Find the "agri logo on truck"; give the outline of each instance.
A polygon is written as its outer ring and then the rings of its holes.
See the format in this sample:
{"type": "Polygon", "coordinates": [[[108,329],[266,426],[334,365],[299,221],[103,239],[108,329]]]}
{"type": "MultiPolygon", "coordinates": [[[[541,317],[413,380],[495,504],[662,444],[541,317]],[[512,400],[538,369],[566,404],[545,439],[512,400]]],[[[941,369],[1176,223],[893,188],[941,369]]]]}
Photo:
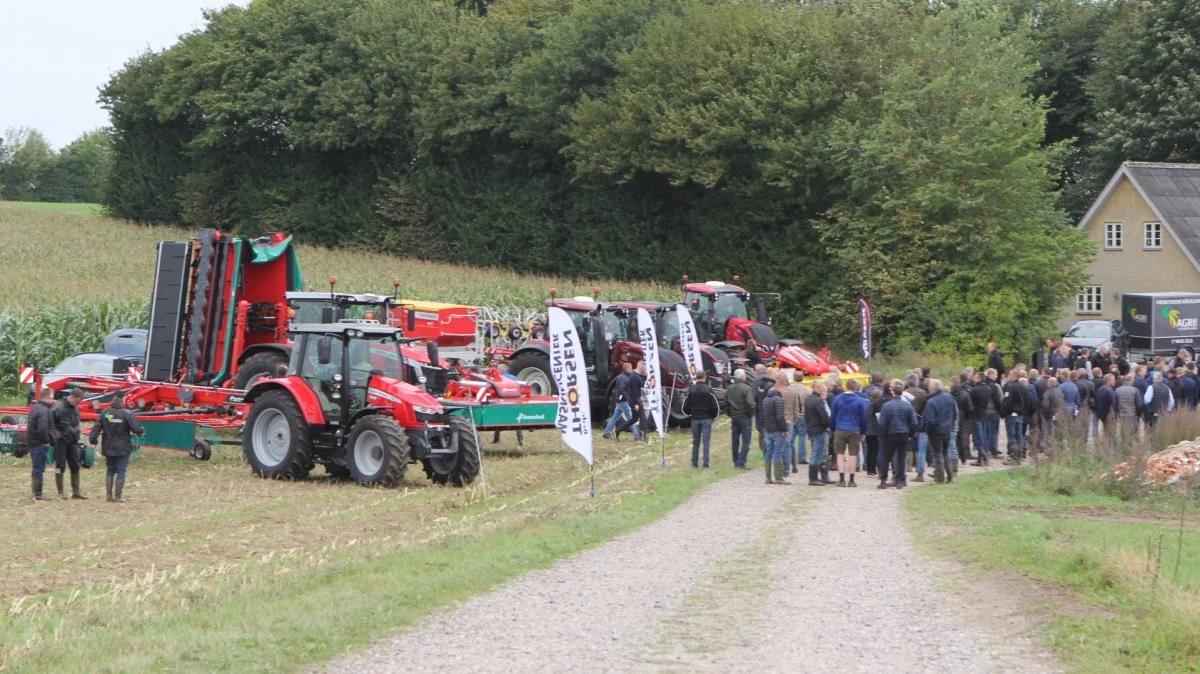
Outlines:
{"type": "Polygon", "coordinates": [[[1139,323],[1146,323],[1149,319],[1148,315],[1139,313],[1136,307],[1129,307],[1129,313],[1132,320],[1139,323]]]}
{"type": "Polygon", "coordinates": [[[1200,328],[1200,318],[1186,318],[1182,317],[1180,310],[1167,306],[1162,309],[1162,316],[1167,319],[1171,328],[1179,330],[1195,330],[1200,328]]]}

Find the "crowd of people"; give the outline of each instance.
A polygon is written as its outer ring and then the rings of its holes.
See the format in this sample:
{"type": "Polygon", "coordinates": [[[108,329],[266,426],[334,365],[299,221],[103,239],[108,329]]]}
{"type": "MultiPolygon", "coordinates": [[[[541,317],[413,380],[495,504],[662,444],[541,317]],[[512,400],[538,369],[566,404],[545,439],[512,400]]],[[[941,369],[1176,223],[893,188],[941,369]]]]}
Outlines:
{"type": "MultiPolygon", "coordinates": [[[[936,483],[952,483],[961,465],[985,466],[1002,458],[1006,465],[1019,465],[1034,454],[1049,455],[1065,442],[1106,443],[1130,442],[1139,432],[1152,431],[1162,416],[1178,408],[1195,408],[1200,398],[1200,373],[1187,351],[1134,366],[1118,350],[1103,346],[1094,351],[1073,347],[1069,340],[1047,339],[1028,363],[1017,362],[1007,367],[1004,354],[993,343],[987,346],[987,369],[966,368],[945,382],[930,376],[929,368],[917,368],[901,379],[885,380],[883,373],[873,373],[868,384],[833,373],[808,385],[799,371],[790,374],[761,363],[737,370],[725,394],[725,412],[731,420],[731,462],[745,470],[754,430],[765,459],[766,484],[791,484],[786,478],[806,468],[808,486],[856,487],[859,469],[878,479],[878,489],[906,487],[910,472],[916,482],[924,482],[928,471],[936,483]],[[1000,428],[1002,421],[1006,441],[1002,452],[1000,428]]],[[[712,422],[722,411],[704,373],[698,373],[683,410],[692,415],[692,467],[709,468],[712,422]]]]}

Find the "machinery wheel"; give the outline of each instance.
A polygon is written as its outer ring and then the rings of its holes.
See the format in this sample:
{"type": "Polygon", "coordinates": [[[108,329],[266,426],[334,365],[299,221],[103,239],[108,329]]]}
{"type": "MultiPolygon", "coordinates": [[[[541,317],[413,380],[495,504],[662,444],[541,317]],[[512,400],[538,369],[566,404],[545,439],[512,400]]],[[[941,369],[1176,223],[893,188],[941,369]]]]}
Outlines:
{"type": "Polygon", "coordinates": [[[530,384],[532,395],[552,395],[558,393],[551,376],[549,356],[537,351],[529,351],[514,358],[509,365],[509,371],[521,381],[530,384]]]}
{"type": "Polygon", "coordinates": [[[191,451],[191,456],[195,459],[202,461],[207,461],[211,458],[212,452],[211,444],[207,440],[201,439],[196,441],[191,451]]]}
{"type": "Polygon", "coordinates": [[[253,472],[261,477],[272,479],[301,479],[307,475],[313,464],[309,455],[311,451],[308,425],[297,403],[286,391],[278,390],[265,393],[253,403],[243,434],[243,447],[253,472]]]}
{"type": "Polygon", "coordinates": [[[249,389],[258,379],[273,376],[279,364],[288,364],[288,359],[284,354],[277,351],[264,351],[253,355],[246,359],[239,368],[234,381],[234,388],[245,390],[249,389]]]}
{"type": "Polygon", "coordinates": [[[450,423],[452,430],[457,431],[459,438],[459,451],[453,455],[434,455],[422,460],[424,470],[428,478],[438,484],[450,484],[457,487],[462,487],[471,483],[480,472],[481,462],[477,439],[469,421],[462,416],[450,416],[450,423]]]}
{"type": "Polygon", "coordinates": [[[675,389],[673,395],[669,388],[664,387],[661,394],[664,413],[664,419],[668,426],[685,427],[690,426],[690,415],[683,413],[683,407],[687,397],[687,389],[675,389]]]}
{"type": "Polygon", "coordinates": [[[346,460],[353,478],[364,486],[381,486],[390,487],[398,484],[405,474],[409,462],[410,450],[406,433],[392,417],[377,415],[370,415],[361,418],[352,427],[346,441],[346,460]]]}

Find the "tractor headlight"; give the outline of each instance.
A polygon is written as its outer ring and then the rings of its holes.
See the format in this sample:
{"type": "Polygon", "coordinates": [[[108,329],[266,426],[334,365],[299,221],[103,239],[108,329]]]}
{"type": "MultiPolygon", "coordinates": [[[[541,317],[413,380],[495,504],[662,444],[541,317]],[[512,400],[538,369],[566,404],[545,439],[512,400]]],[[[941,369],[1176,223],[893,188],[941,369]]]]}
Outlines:
{"type": "Polygon", "coordinates": [[[335,373],[332,378],[334,382],[339,382],[343,381],[343,377],[341,373],[335,373]]]}
{"type": "Polygon", "coordinates": [[[425,406],[414,405],[413,408],[416,413],[421,414],[434,415],[439,413],[439,411],[433,408],[423,407],[425,406]]]}
{"type": "Polygon", "coordinates": [[[422,375],[418,376],[417,380],[419,384],[423,385],[427,383],[427,377],[426,377],[422,375]]]}

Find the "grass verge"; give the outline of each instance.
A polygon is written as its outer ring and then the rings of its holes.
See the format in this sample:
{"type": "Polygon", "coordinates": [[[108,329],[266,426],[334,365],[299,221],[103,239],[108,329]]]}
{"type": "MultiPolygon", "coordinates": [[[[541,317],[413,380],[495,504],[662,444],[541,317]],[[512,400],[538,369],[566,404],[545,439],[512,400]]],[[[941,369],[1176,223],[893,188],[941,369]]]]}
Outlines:
{"type": "Polygon", "coordinates": [[[3,201],[3,206],[11,208],[18,208],[46,212],[81,214],[98,215],[103,213],[103,208],[100,204],[88,203],[63,203],[35,202],[3,201]]]}
{"type": "Polygon", "coordinates": [[[952,489],[932,488],[912,490],[904,500],[917,540],[928,549],[988,572],[1017,572],[1029,578],[1063,588],[1081,605],[1050,618],[1044,625],[1044,637],[1070,667],[1082,672],[1135,671],[1200,672],[1200,523],[1193,511],[1184,510],[1181,529],[1180,496],[1170,491],[1159,491],[1142,500],[1128,501],[1089,486],[1090,482],[1073,476],[1094,476],[1101,468],[1087,461],[1076,465],[1030,467],[965,477],[952,489]]]}
{"type": "MultiPolygon", "coordinates": [[[[0,669],[11,671],[113,672],[118,671],[280,671],[325,661],[422,618],[434,609],[465,598],[649,522],[713,482],[738,473],[729,467],[697,472],[687,467],[688,438],[681,434],[667,437],[668,468],[658,466],[658,445],[597,443],[597,498],[586,497],[587,473],[581,462],[548,432],[529,435],[526,449],[490,450],[485,460],[490,498],[484,499],[481,487],[463,490],[434,487],[412,473],[399,490],[371,490],[323,479],[281,484],[251,477],[234,450],[225,449],[207,466],[170,453],[146,450],[132,469],[125,507],[96,502],[98,476],[88,475],[89,502],[9,503],[9,517],[0,524],[0,560],[7,576],[0,597],[9,608],[0,618],[0,669]]],[[[0,456],[2,493],[15,494],[28,483],[27,463],[0,456]]]]}

